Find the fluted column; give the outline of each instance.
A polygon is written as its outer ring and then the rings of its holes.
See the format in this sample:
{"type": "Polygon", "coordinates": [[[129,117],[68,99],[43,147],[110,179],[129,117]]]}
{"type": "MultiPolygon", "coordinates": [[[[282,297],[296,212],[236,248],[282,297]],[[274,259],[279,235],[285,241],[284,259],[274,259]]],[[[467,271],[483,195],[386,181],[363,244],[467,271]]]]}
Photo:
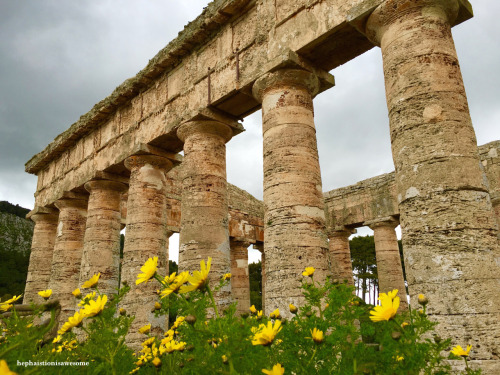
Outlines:
{"type": "Polygon", "coordinates": [[[423,292],[430,300],[428,311],[433,320],[439,322],[437,329],[443,337],[452,337],[452,344],[473,344],[472,362],[484,360],[487,367],[494,366],[499,374],[500,333],[500,256],[496,234],[496,224],[487,187],[484,183],[465,91],[451,32],[451,26],[457,17],[460,4],[455,0],[386,0],[367,19],[366,31],[369,38],[382,49],[387,103],[389,112],[391,140],[403,238],[403,245],[410,295],[413,302],[418,294],[423,292]]]}
{"type": "Polygon", "coordinates": [[[58,299],[61,305],[61,313],[59,323],[62,324],[70,316],[74,314],[76,306],[75,299],[71,292],[79,286],[79,279],[87,214],[88,196],[71,194],[72,198],[64,198],[56,201],[55,205],[59,210],[58,224],[53,252],[51,274],[49,288],[53,290],[52,299],[58,299]]]}
{"type": "Polygon", "coordinates": [[[267,73],[256,81],[253,87],[253,93],[256,99],[262,102],[264,171],[264,204],[266,208],[264,218],[264,228],[266,263],[265,303],[266,313],[278,308],[284,316],[290,316],[288,305],[292,303],[299,306],[303,303],[301,288],[301,274],[305,267],[310,266],[315,268],[315,280],[323,281],[329,272],[327,259],[328,247],[325,231],[325,216],[312,100],[319,90],[319,79],[310,72],[296,69],[284,69],[271,73],[267,73]]]}
{"type": "Polygon", "coordinates": [[[395,229],[399,224],[398,221],[389,219],[382,219],[368,225],[374,232],[374,237],[378,277],[379,287],[379,291],[385,293],[397,288],[401,308],[407,310],[408,306],[406,295],[406,289],[402,266],[397,237],[395,229]]]}
{"type": "Polygon", "coordinates": [[[330,231],[329,234],[329,245],[332,275],[333,279],[336,279],[342,282],[345,282],[350,285],[354,285],[352,265],[349,241],[349,237],[356,232],[356,230],[344,227],[340,227],[330,231]]]}
{"type": "Polygon", "coordinates": [[[261,292],[262,304],[262,311],[266,311],[265,308],[265,286],[267,282],[266,273],[266,259],[264,251],[264,243],[260,242],[253,244],[253,248],[257,250],[261,253],[261,282],[262,288],[261,292]]]}
{"type": "Polygon", "coordinates": [[[167,214],[166,175],[173,165],[169,159],[153,155],[130,156],[125,161],[125,165],[131,172],[129,184],[125,240],[122,263],[121,279],[123,283],[127,283],[131,288],[124,298],[120,306],[135,317],[126,339],[127,345],[136,350],[145,337],[137,331],[142,326],[151,323],[151,330],[154,335],[161,335],[165,327],[165,319],[160,317],[156,318],[151,310],[158,298],[156,291],[159,287],[158,283],[154,280],[136,285],[137,275],[141,272],[140,269],[149,258],[158,257],[158,267],[161,274],[165,275],[168,271],[168,233],[166,223],[167,214]]]}
{"type": "Polygon", "coordinates": [[[38,303],[42,300],[36,295],[39,291],[47,289],[49,284],[51,272],[54,246],[58,221],[58,210],[44,209],[46,212],[35,213],[30,216],[30,219],[35,222],[33,233],[31,251],[26,284],[23,301],[24,305],[33,302],[38,303]]]}
{"type": "Polygon", "coordinates": [[[494,209],[496,219],[497,221],[497,226],[499,230],[498,233],[498,237],[500,240],[500,197],[497,197],[492,199],[493,211],[494,209]]]}
{"type": "Polygon", "coordinates": [[[231,283],[233,300],[237,302],[237,314],[248,313],[250,305],[250,287],[248,261],[248,248],[250,244],[248,241],[242,240],[235,238],[231,238],[230,243],[231,267],[231,283]]]}
{"type": "MultiPolygon", "coordinates": [[[[180,126],[177,133],[179,137],[184,143],[184,159],[182,163],[182,191],[179,263],[179,269],[193,271],[199,269],[201,260],[207,261],[208,257],[212,258],[209,279],[212,288],[219,283],[220,278],[231,270],[230,263],[230,252],[228,222],[228,200],[226,174],[226,149],[225,144],[233,135],[232,128],[222,122],[206,120],[188,122],[180,126]]],[[[231,303],[231,283],[215,293],[214,297],[219,308],[223,309],[231,303]]]]}
{"type": "Polygon", "coordinates": [[[90,193],[89,200],[81,268],[80,273],[80,284],[86,281],[95,274],[100,273],[99,286],[101,293],[108,294],[116,293],[119,286],[118,283],[119,276],[121,215],[120,211],[121,195],[128,187],[124,184],[119,182],[106,180],[96,180],[85,183],[85,188],[90,193]]]}

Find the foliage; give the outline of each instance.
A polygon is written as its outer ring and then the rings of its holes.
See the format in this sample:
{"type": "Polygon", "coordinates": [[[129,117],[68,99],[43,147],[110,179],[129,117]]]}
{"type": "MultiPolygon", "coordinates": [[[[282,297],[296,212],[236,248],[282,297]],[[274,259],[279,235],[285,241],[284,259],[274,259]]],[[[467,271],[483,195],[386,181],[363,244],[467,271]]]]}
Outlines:
{"type": "MultiPolygon", "coordinates": [[[[197,272],[187,280],[198,288],[188,293],[173,292],[161,299],[156,311],[161,315],[168,311],[176,320],[163,337],[154,337],[145,329],[143,349],[134,356],[124,344],[124,338],[134,316],[116,313],[117,305],[128,289],[122,289],[98,315],[85,318],[83,326],[63,335],[58,343],[39,341],[43,336],[43,328],[31,324],[34,318],[22,318],[15,314],[4,320],[7,329],[4,341],[0,345],[0,359],[5,359],[11,370],[21,373],[53,374],[125,374],[129,373],[148,374],[257,374],[275,368],[277,374],[282,366],[286,374],[446,374],[451,370],[441,353],[449,347],[450,340],[429,339],[436,324],[429,321],[425,313],[425,304],[422,311],[401,312],[381,322],[373,322],[368,318],[371,306],[363,304],[353,293],[353,287],[328,281],[321,285],[314,281],[314,274],[302,278],[302,288],[305,302],[291,318],[271,319],[258,312],[249,316],[236,316],[234,303],[220,317],[212,294],[227,284],[228,280],[221,280],[215,288],[206,281],[204,272],[197,272]],[[17,367],[17,361],[88,361],[90,365],[82,367],[17,367]]],[[[162,289],[169,288],[176,280],[156,273],[153,277],[159,281],[162,289]]],[[[396,299],[394,290],[387,298],[396,299]]],[[[478,374],[470,369],[467,374],[478,374]]],[[[292,315],[284,312],[275,315],[292,315]]]]}
{"type": "Polygon", "coordinates": [[[262,265],[260,259],[258,263],[252,263],[248,265],[249,270],[250,292],[250,305],[254,305],[258,310],[262,310],[262,265]]]}
{"type": "Polygon", "coordinates": [[[0,249],[0,296],[2,300],[8,299],[13,295],[18,295],[24,292],[30,256],[29,253],[0,249]]]}

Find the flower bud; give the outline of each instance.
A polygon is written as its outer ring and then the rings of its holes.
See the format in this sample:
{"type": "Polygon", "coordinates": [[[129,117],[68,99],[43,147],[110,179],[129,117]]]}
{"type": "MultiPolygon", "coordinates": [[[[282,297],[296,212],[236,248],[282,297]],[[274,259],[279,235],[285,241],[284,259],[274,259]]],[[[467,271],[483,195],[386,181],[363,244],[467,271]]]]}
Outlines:
{"type": "Polygon", "coordinates": [[[193,326],[196,321],[196,317],[193,315],[189,315],[185,317],[185,321],[189,324],[193,326]]]}
{"type": "Polygon", "coordinates": [[[418,297],[418,303],[423,306],[424,306],[429,302],[426,296],[422,294],[419,294],[418,297]]]}
{"type": "Polygon", "coordinates": [[[289,304],[289,309],[292,314],[296,314],[298,312],[298,308],[292,304],[289,304]]]}
{"type": "Polygon", "coordinates": [[[312,311],[307,311],[305,315],[308,317],[311,317],[313,315],[312,311]]]}
{"type": "Polygon", "coordinates": [[[401,333],[396,331],[392,332],[391,335],[392,339],[396,340],[397,342],[401,337],[401,333]]]}
{"type": "Polygon", "coordinates": [[[120,308],[119,310],[119,314],[123,316],[126,315],[126,310],[124,308],[120,308]]]}
{"type": "Polygon", "coordinates": [[[437,333],[436,335],[435,333],[434,338],[435,343],[439,344],[442,340],[442,339],[437,333]]]}
{"type": "Polygon", "coordinates": [[[154,307],[155,310],[160,310],[161,308],[161,304],[159,302],[155,302],[154,307]]]}

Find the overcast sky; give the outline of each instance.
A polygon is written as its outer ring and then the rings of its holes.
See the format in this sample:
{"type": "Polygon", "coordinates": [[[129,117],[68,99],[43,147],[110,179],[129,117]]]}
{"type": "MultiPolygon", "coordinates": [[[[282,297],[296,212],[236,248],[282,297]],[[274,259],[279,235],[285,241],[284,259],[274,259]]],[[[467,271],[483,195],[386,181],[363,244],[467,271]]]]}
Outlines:
{"type": "MultiPolygon", "coordinates": [[[[34,195],[37,177],[24,173],[24,163],[47,146],[57,135],[65,130],[126,79],[133,76],[190,21],[200,14],[208,0],[151,0],[147,1],[127,0],[0,0],[0,199],[32,209],[34,205],[34,195]]],[[[336,86],[317,97],[314,101],[319,152],[324,192],[393,170],[380,50],[375,48],[331,72],[336,77],[336,86]]],[[[481,0],[473,3],[476,17],[452,29],[465,83],[478,144],[500,139],[500,29],[498,25],[500,2],[493,0],[481,0]]],[[[228,180],[262,200],[262,150],[261,115],[260,111],[244,119],[246,131],[227,143],[228,180]]]]}

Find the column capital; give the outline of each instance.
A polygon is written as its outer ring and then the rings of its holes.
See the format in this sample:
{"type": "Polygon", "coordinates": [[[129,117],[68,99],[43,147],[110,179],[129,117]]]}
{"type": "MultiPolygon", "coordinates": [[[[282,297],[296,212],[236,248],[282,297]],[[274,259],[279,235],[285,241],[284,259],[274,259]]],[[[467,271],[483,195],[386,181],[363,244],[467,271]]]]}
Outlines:
{"type": "Polygon", "coordinates": [[[336,237],[348,237],[353,234],[357,233],[357,231],[355,228],[351,228],[341,225],[343,226],[336,226],[327,230],[327,234],[329,238],[336,237]]]}
{"type": "Polygon", "coordinates": [[[394,229],[399,225],[399,220],[392,216],[388,216],[390,217],[378,218],[373,220],[367,221],[364,222],[363,225],[368,227],[373,230],[376,228],[381,227],[390,227],[394,229]]]}
{"type": "Polygon", "coordinates": [[[438,18],[446,17],[450,26],[469,18],[462,14],[459,21],[459,13],[473,12],[470,8],[465,6],[462,1],[456,0],[386,0],[376,8],[368,18],[365,29],[365,33],[368,39],[375,45],[380,46],[382,37],[390,26],[394,23],[399,22],[405,18],[410,17],[440,17],[438,18]]]}
{"type": "Polygon", "coordinates": [[[50,217],[55,216],[55,217],[57,221],[58,211],[57,209],[43,206],[36,206],[35,208],[26,215],[26,219],[30,219],[34,221],[36,223],[38,218],[39,219],[43,220],[44,219],[50,219],[50,217]],[[37,216],[36,220],[33,216],[37,216]]]}
{"type": "Polygon", "coordinates": [[[58,220],[58,214],[56,213],[35,213],[30,216],[30,218],[33,222],[38,223],[44,222],[57,224],[58,220]]]}
{"type": "Polygon", "coordinates": [[[280,69],[273,72],[266,73],[255,81],[252,90],[252,94],[257,101],[262,102],[265,91],[277,87],[289,85],[292,86],[303,86],[313,98],[319,92],[320,86],[320,82],[318,78],[315,74],[305,70],[299,69],[280,69]]]}
{"type": "Polygon", "coordinates": [[[88,196],[86,196],[82,195],[81,197],[77,198],[78,197],[70,198],[63,198],[59,199],[54,202],[54,205],[60,210],[64,208],[71,208],[82,209],[86,210],[87,209],[88,201],[88,196]]]}
{"type": "Polygon", "coordinates": [[[125,192],[128,188],[128,186],[123,183],[115,181],[107,180],[91,180],[84,184],[85,189],[90,193],[93,190],[108,190],[121,192],[125,192]]]}
{"type": "Polygon", "coordinates": [[[140,168],[146,165],[152,165],[163,169],[170,170],[173,166],[173,162],[169,159],[160,156],[154,155],[146,154],[144,155],[138,155],[130,156],[126,158],[124,163],[126,168],[130,170],[140,168]]]}
{"type": "Polygon", "coordinates": [[[222,138],[226,144],[233,136],[233,131],[232,127],[222,122],[209,119],[204,119],[202,120],[194,120],[183,123],[177,130],[177,135],[181,141],[185,142],[187,138],[195,134],[199,134],[200,133],[216,135],[222,138]]]}

